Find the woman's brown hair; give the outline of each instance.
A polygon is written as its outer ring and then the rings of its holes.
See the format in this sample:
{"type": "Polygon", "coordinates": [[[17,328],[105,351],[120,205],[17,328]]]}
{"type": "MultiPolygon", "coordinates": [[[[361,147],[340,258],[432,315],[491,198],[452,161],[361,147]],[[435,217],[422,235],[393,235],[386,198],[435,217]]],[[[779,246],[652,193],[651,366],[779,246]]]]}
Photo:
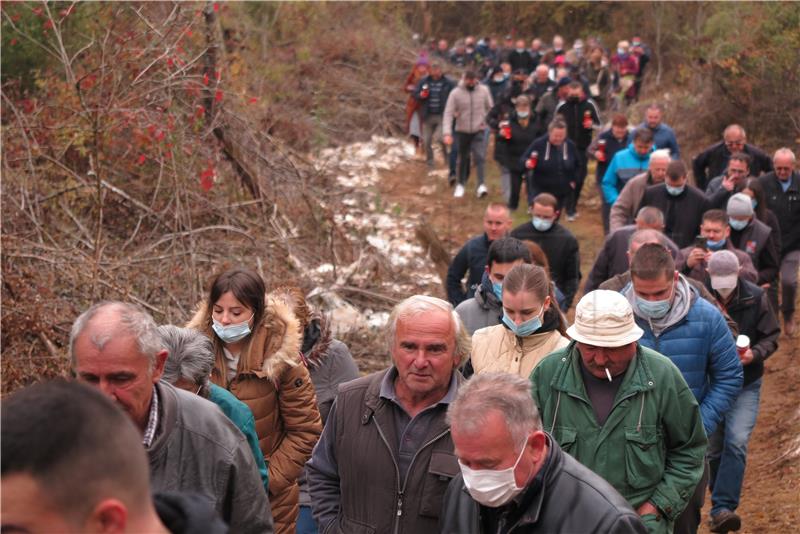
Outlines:
{"type": "Polygon", "coordinates": [[[556,296],[554,286],[551,282],[549,276],[544,268],[537,265],[521,264],[512,268],[508,273],[503,280],[503,292],[516,294],[523,290],[536,296],[542,303],[548,295],[550,298],[550,306],[558,315],[558,330],[562,335],[566,335],[566,320],[560,310],[556,296]]]}
{"type": "Polygon", "coordinates": [[[211,285],[207,304],[208,326],[210,326],[212,321],[213,305],[226,293],[230,291],[239,302],[253,310],[253,330],[259,325],[263,317],[265,308],[265,285],[260,275],[253,270],[241,267],[237,267],[228,270],[218,275],[211,285]]]}

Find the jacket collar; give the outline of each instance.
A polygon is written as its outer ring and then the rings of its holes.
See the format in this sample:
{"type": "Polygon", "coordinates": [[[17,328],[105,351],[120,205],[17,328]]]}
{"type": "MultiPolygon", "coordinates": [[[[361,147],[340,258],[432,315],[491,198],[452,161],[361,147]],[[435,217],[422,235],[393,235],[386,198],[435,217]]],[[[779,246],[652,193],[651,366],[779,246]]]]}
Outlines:
{"type": "MultiPolygon", "coordinates": [[[[553,389],[584,400],[588,402],[588,397],[581,373],[580,366],[580,354],[576,342],[572,341],[563,354],[563,358],[567,361],[567,365],[561,366],[553,378],[550,385],[553,389]]],[[[653,374],[642,357],[642,346],[637,344],[636,354],[629,364],[617,396],[618,400],[640,391],[646,391],[654,388],[654,379],[653,374]]]]}

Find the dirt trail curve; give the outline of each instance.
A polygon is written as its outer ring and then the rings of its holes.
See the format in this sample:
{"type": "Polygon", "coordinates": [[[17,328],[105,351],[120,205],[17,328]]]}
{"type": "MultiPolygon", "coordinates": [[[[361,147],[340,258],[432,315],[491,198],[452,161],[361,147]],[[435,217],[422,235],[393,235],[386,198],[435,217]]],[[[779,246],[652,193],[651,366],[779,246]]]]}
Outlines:
{"type": "MultiPolygon", "coordinates": [[[[742,500],[738,511],[743,520],[742,534],[783,533],[800,531],[800,393],[797,385],[800,380],[800,360],[798,340],[781,336],[779,351],[768,360],[761,395],[760,415],[750,443],[742,500]]],[[[491,194],[485,199],[476,199],[474,170],[464,198],[454,200],[440,163],[436,175],[429,175],[423,162],[407,160],[396,167],[381,171],[377,186],[384,203],[397,206],[405,220],[414,220],[424,216],[452,254],[471,236],[481,232],[482,213],[488,201],[500,201],[499,180],[496,163],[487,161],[487,179],[491,194]]],[[[603,241],[598,199],[591,170],[579,207],[579,218],[574,222],[563,222],[580,240],[582,273],[586,276],[603,241]]],[[[707,498],[700,532],[709,532],[706,523],[711,503],[707,498]]],[[[521,208],[514,215],[515,226],[529,219],[521,208]]],[[[445,296],[443,287],[438,287],[439,296],[445,296]]]]}

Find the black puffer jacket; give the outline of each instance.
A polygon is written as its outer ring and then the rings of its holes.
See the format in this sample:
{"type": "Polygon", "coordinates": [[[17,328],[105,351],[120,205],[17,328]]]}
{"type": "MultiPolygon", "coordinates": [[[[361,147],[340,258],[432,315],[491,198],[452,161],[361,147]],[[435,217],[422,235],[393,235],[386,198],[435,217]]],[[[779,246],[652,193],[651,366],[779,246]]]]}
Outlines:
{"type": "MultiPolygon", "coordinates": [[[[619,493],[604,480],[561,450],[554,440],[549,439],[549,450],[546,462],[527,489],[520,497],[518,505],[507,505],[498,510],[507,526],[501,531],[508,534],[549,534],[602,533],[606,534],[643,533],[648,532],[639,517],[619,493]]],[[[490,510],[481,506],[471,498],[464,484],[462,476],[458,475],[451,482],[445,495],[439,530],[443,534],[489,534],[484,528],[484,515],[490,510]]]]}

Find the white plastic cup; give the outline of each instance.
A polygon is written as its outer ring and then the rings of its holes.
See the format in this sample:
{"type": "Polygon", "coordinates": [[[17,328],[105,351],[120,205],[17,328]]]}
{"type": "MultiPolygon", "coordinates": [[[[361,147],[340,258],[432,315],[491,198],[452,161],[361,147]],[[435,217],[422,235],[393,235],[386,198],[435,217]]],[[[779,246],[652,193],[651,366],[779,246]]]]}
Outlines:
{"type": "Polygon", "coordinates": [[[736,341],[736,345],[737,351],[740,356],[747,352],[750,347],[750,338],[746,335],[739,335],[736,341]]]}

